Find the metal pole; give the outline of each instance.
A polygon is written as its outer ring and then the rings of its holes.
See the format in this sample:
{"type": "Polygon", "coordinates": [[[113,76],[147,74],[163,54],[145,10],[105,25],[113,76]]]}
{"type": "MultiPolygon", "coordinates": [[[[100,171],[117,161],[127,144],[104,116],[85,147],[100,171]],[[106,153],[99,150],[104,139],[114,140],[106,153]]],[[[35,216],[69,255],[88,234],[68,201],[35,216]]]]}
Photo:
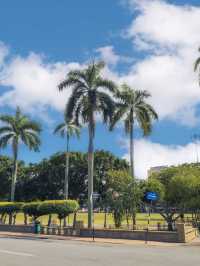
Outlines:
{"type": "Polygon", "coordinates": [[[150,201],[149,211],[148,209],[149,213],[148,211],[148,222],[146,234],[146,240],[145,242],[147,245],[148,241],[148,236],[150,224],[151,212],[152,205],[152,201],[150,201]]]}
{"type": "MultiPolygon", "coordinates": [[[[93,212],[93,228],[92,233],[93,243],[95,240],[95,235],[94,222],[94,210],[93,212]]],[[[94,199],[93,201],[93,207],[94,205],[94,199]]]]}

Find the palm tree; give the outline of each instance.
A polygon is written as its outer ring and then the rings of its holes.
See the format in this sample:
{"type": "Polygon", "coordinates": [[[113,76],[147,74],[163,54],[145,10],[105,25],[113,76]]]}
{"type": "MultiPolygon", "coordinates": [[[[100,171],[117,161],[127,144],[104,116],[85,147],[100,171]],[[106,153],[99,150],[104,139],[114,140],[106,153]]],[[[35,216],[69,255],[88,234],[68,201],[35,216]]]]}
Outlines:
{"type": "Polygon", "coordinates": [[[152,121],[159,118],[152,106],[145,101],[151,95],[146,91],[134,90],[125,84],[122,85],[122,90],[118,91],[116,96],[119,100],[116,110],[111,123],[110,129],[112,130],[117,122],[123,118],[124,122],[125,132],[129,135],[130,141],[130,174],[134,179],[134,126],[136,121],[142,130],[145,136],[150,134],[152,129],[152,121]]]}
{"type": "MultiPolygon", "coordinates": [[[[194,71],[197,72],[198,70],[199,78],[199,86],[200,84],[200,57],[198,57],[195,62],[194,67],[194,71]]],[[[198,50],[200,53],[200,48],[198,50]]]]}
{"type": "Polygon", "coordinates": [[[66,156],[65,173],[64,190],[64,199],[68,199],[68,195],[69,177],[69,155],[70,157],[69,148],[69,144],[70,138],[74,136],[75,135],[78,137],[80,137],[80,127],[76,126],[73,122],[68,122],[66,118],[65,118],[64,122],[59,124],[56,128],[55,127],[54,134],[60,133],[61,137],[65,137],[66,135],[67,145],[66,156]]]}
{"type": "Polygon", "coordinates": [[[30,120],[27,116],[22,114],[20,109],[21,108],[17,107],[15,116],[9,115],[1,115],[0,117],[0,121],[4,124],[0,129],[0,148],[4,148],[9,144],[13,145],[12,146],[14,163],[12,179],[11,191],[11,195],[10,200],[14,202],[15,194],[15,187],[17,178],[18,166],[18,153],[19,145],[22,143],[26,145],[31,150],[38,151],[39,149],[40,144],[39,133],[41,132],[41,128],[39,124],[37,122],[30,120]]]}
{"type": "Polygon", "coordinates": [[[88,65],[88,67],[82,70],[74,70],[69,72],[65,80],[59,84],[59,90],[63,90],[64,88],[71,87],[72,89],[72,93],[70,97],[66,106],[66,115],[69,121],[72,120],[79,126],[81,122],[88,125],[89,138],[88,153],[88,227],[91,228],[92,226],[93,214],[93,179],[94,157],[94,143],[96,119],[96,114],[101,114],[105,123],[110,122],[113,112],[115,104],[112,99],[112,94],[116,92],[116,85],[110,80],[102,78],[101,71],[105,66],[103,62],[92,63],[88,65]]]}

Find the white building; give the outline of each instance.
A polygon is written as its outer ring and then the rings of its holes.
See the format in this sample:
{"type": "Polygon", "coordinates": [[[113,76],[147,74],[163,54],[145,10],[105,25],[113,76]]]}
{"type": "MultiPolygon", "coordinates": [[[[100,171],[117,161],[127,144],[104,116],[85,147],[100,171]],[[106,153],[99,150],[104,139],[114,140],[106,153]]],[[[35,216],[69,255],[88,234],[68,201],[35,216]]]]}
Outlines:
{"type": "Polygon", "coordinates": [[[152,175],[154,173],[158,173],[163,170],[167,168],[169,166],[154,166],[156,167],[151,167],[148,171],[148,177],[152,175]]]}

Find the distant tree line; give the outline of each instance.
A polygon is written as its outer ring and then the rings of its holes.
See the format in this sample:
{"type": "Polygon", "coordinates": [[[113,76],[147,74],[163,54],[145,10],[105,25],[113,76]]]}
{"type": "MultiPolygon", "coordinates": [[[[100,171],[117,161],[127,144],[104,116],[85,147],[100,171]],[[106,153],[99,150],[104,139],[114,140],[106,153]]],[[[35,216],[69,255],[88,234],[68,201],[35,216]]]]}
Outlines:
{"type": "MultiPolygon", "coordinates": [[[[15,195],[16,201],[48,200],[55,199],[64,199],[65,162],[66,158],[64,153],[56,153],[48,159],[44,159],[40,162],[27,165],[23,162],[18,162],[18,178],[16,184],[16,193],[15,195]]],[[[79,199],[81,194],[86,196],[87,190],[88,175],[87,168],[87,154],[79,152],[70,152],[69,177],[69,197],[72,199],[79,199]]],[[[94,190],[100,194],[102,191],[102,180],[105,180],[108,170],[119,170],[123,169],[128,171],[129,165],[126,160],[121,159],[106,151],[100,150],[95,152],[94,158],[95,162],[94,175],[94,190]]],[[[11,158],[4,156],[0,156],[0,201],[5,200],[9,200],[10,196],[10,185],[12,181],[13,160],[11,158]]]]}

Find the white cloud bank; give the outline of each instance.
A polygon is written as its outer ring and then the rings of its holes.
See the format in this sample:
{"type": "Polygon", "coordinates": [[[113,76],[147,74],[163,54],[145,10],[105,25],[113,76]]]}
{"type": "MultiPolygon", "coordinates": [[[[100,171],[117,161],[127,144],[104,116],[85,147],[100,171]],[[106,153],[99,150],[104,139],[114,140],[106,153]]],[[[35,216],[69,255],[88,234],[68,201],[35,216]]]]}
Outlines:
{"type": "Polygon", "coordinates": [[[189,125],[195,125],[198,120],[195,114],[196,105],[200,103],[200,90],[197,81],[197,77],[193,71],[194,62],[198,55],[197,51],[200,44],[200,37],[199,33],[200,23],[200,7],[184,6],[179,6],[170,4],[166,1],[156,0],[129,0],[129,4],[132,10],[137,10],[136,18],[132,22],[126,32],[126,36],[132,40],[134,47],[146,53],[146,57],[133,66],[130,72],[125,76],[121,78],[135,87],[149,90],[153,96],[151,102],[159,113],[161,119],[171,119],[189,125]]]}
{"type": "Polygon", "coordinates": [[[0,48],[0,63],[2,71],[1,72],[1,85],[4,86],[4,92],[0,94],[0,106],[7,106],[14,108],[18,105],[25,111],[44,118],[48,118],[48,107],[58,111],[62,111],[71,92],[70,89],[66,90],[61,93],[58,90],[58,84],[67,74],[69,70],[80,67],[80,64],[76,63],[66,63],[62,62],[50,63],[45,62],[45,58],[42,56],[31,52],[27,57],[16,56],[10,61],[6,62],[6,56],[8,56],[8,50],[4,44],[3,49],[0,48]]]}
{"type": "MultiPolygon", "coordinates": [[[[121,79],[126,81],[135,87],[149,90],[153,96],[151,102],[159,113],[160,119],[169,119],[190,126],[198,125],[199,120],[196,114],[197,105],[200,103],[200,89],[197,82],[197,77],[193,71],[194,62],[198,55],[197,51],[200,44],[200,37],[199,33],[200,25],[200,7],[187,6],[171,4],[167,1],[155,0],[129,0],[129,6],[133,11],[137,11],[136,17],[126,31],[126,36],[132,40],[134,46],[140,51],[147,55],[146,57],[133,66],[129,73],[121,79]]],[[[195,149],[194,144],[190,144],[183,146],[170,146],[154,143],[148,140],[137,140],[135,146],[135,167],[137,176],[141,178],[146,178],[148,169],[153,166],[168,165],[175,165],[187,162],[195,162],[195,149]]],[[[124,157],[129,158],[128,151],[124,157]]],[[[129,149],[127,141],[126,149],[129,149]]]]}
{"type": "MultiPolygon", "coordinates": [[[[140,139],[135,142],[135,168],[136,176],[140,178],[147,178],[147,172],[151,167],[158,166],[163,166],[178,165],[187,162],[196,162],[196,153],[194,144],[190,143],[184,146],[169,146],[151,142],[150,140],[140,139]]],[[[129,160],[129,153],[124,156],[125,159],[129,160]]],[[[125,144],[128,150],[128,140],[125,144]]]]}
{"type": "MultiPolygon", "coordinates": [[[[200,90],[198,86],[197,77],[193,71],[193,65],[195,60],[198,55],[197,49],[200,45],[200,37],[199,33],[200,23],[200,7],[184,6],[179,6],[170,4],[166,1],[156,0],[129,0],[129,5],[132,10],[137,10],[137,14],[128,28],[125,35],[133,42],[134,47],[143,51],[144,56],[131,66],[127,74],[122,74],[108,67],[104,70],[105,75],[120,83],[127,82],[134,88],[145,89],[150,91],[152,95],[150,101],[158,112],[160,119],[170,119],[191,126],[196,125],[199,121],[196,115],[196,108],[200,101],[200,90]]],[[[26,111],[32,112],[35,109],[45,113],[48,107],[58,111],[63,110],[64,105],[70,95],[70,90],[60,94],[57,89],[58,84],[72,67],[80,67],[79,63],[73,63],[58,62],[52,63],[46,62],[44,58],[37,54],[31,53],[26,57],[10,55],[11,60],[5,60],[10,50],[2,43],[0,43],[0,68],[3,79],[0,84],[4,85],[4,92],[0,94],[0,106],[6,105],[12,107],[19,105],[26,111]]],[[[116,53],[113,45],[97,48],[96,51],[111,67],[126,61],[130,64],[130,59],[116,53]]]]}
{"type": "MultiPolygon", "coordinates": [[[[200,7],[184,6],[173,5],[166,1],[156,0],[129,0],[129,5],[133,11],[137,10],[137,13],[126,32],[126,37],[130,39],[136,48],[144,53],[142,58],[135,62],[125,76],[107,67],[103,74],[113,79],[118,82],[128,82],[132,87],[136,88],[149,90],[152,95],[151,102],[159,114],[160,119],[169,119],[192,126],[200,122],[196,116],[196,110],[197,106],[200,102],[200,88],[198,87],[197,78],[193,71],[193,65],[196,58],[198,56],[197,49],[200,45],[200,7]]],[[[70,94],[70,90],[60,93],[57,91],[57,85],[65,76],[70,69],[80,67],[79,63],[73,63],[58,62],[52,63],[46,62],[45,58],[37,54],[31,53],[26,57],[9,55],[9,49],[4,44],[0,42],[0,83],[4,86],[4,90],[0,94],[0,106],[8,106],[14,108],[19,105],[27,112],[33,113],[37,115],[43,115],[48,114],[48,107],[58,111],[63,110],[65,104],[70,94]],[[5,60],[8,55],[10,60],[5,60]]],[[[181,163],[194,160],[192,144],[183,147],[166,146],[148,141],[140,140],[136,142],[136,172],[138,176],[145,177],[147,170],[150,166],[181,163]]],[[[113,46],[104,46],[96,50],[103,59],[111,66],[115,65],[124,60],[125,58],[115,52],[113,46]]]]}

